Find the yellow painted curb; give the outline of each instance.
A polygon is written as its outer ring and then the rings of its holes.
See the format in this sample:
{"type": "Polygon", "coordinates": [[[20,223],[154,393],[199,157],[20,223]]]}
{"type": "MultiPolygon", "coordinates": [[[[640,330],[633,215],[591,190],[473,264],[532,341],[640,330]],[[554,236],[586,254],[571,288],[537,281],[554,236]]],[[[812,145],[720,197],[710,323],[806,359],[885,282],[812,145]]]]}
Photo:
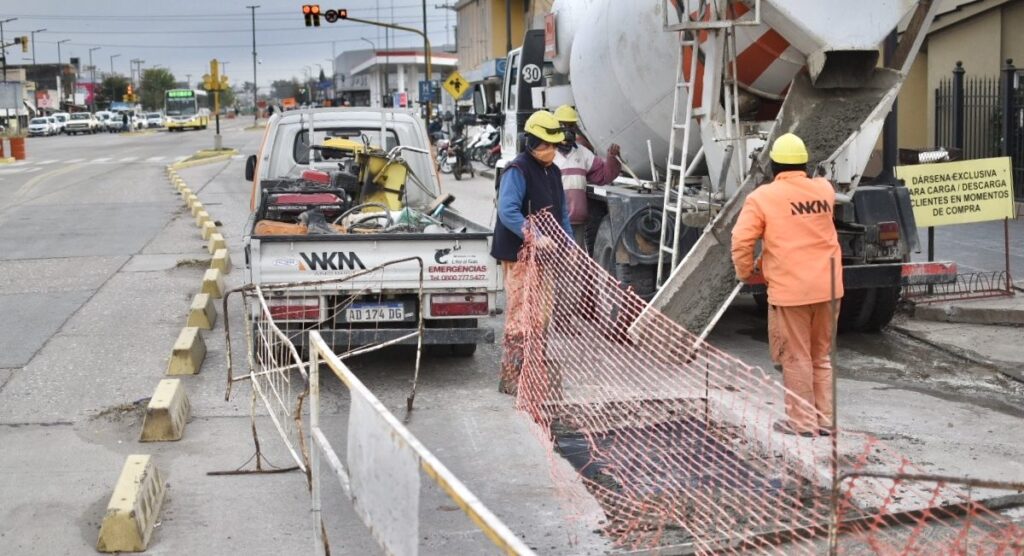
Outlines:
{"type": "Polygon", "coordinates": [[[200,211],[204,209],[204,208],[203,204],[199,201],[198,200],[192,205],[191,210],[192,216],[195,217],[198,213],[200,211]]]}
{"type": "Polygon", "coordinates": [[[204,240],[209,240],[213,235],[217,233],[216,225],[212,220],[208,220],[201,225],[201,235],[204,240]]]}
{"type": "Polygon", "coordinates": [[[167,375],[191,375],[199,372],[206,354],[206,348],[199,331],[198,327],[187,327],[183,328],[173,347],[172,354],[167,370],[167,375]]]}
{"type": "Polygon", "coordinates": [[[15,163],[16,159],[12,157],[2,157],[4,158],[0,158],[0,164],[10,164],[15,163]]]}
{"type": "Polygon", "coordinates": [[[190,404],[180,379],[164,379],[159,382],[147,407],[140,438],[140,442],[175,441],[181,439],[190,413],[190,404]]]}
{"type": "Polygon", "coordinates": [[[208,330],[213,328],[217,315],[213,299],[209,293],[199,293],[194,297],[190,306],[189,315],[187,321],[187,326],[208,330]]]}
{"type": "Polygon", "coordinates": [[[226,249],[226,243],[222,234],[218,233],[214,233],[209,237],[207,249],[210,254],[214,254],[217,250],[222,249],[226,249]]]}
{"type": "Polygon", "coordinates": [[[101,552],[138,552],[146,550],[166,494],[166,486],[162,477],[149,455],[128,455],[109,502],[100,528],[96,549],[101,552]]]}
{"type": "Polygon", "coordinates": [[[180,191],[180,195],[183,201],[187,200],[188,196],[192,195],[192,191],[187,187],[184,187],[179,190],[180,191]]]}
{"type": "Polygon", "coordinates": [[[212,224],[212,220],[208,212],[204,209],[198,212],[195,216],[195,221],[197,226],[201,228],[205,222],[210,221],[212,224]]]}
{"type": "Polygon", "coordinates": [[[219,249],[214,252],[211,262],[211,268],[218,269],[224,274],[230,273],[232,266],[228,250],[226,249],[219,249]]]}
{"type": "Polygon", "coordinates": [[[213,298],[218,299],[222,298],[225,290],[222,272],[218,269],[214,268],[210,268],[205,271],[203,278],[201,292],[209,295],[213,298]]]}
{"type": "MultiPolygon", "coordinates": [[[[236,149],[232,149],[223,152],[223,153],[190,160],[187,159],[173,164],[175,170],[186,168],[228,160],[239,153],[236,149]]],[[[200,151],[197,154],[201,153],[205,151],[200,151]]]]}
{"type": "Polygon", "coordinates": [[[191,209],[195,204],[199,202],[198,197],[194,193],[190,193],[189,195],[185,197],[185,201],[187,206],[191,209]]]}

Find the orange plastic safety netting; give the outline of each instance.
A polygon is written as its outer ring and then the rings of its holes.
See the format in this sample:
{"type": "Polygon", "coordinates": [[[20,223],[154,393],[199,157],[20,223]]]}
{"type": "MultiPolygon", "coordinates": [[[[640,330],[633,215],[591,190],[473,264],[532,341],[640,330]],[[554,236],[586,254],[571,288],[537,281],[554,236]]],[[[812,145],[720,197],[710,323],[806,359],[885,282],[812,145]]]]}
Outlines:
{"type": "MultiPolygon", "coordinates": [[[[930,476],[872,436],[840,430],[834,453],[831,437],[804,438],[773,431],[773,422],[784,418],[784,387],[773,376],[709,345],[661,314],[648,314],[637,320],[646,305],[576,247],[548,213],[530,218],[528,237],[517,264],[507,270],[508,319],[506,324],[503,383],[516,390],[516,405],[540,426],[555,455],[569,461],[606,514],[605,532],[621,545],[640,547],[689,544],[699,552],[827,553],[833,531],[838,552],[852,554],[1020,553],[1024,548],[1024,530],[988,504],[975,501],[1005,492],[974,490],[930,476]],[[834,461],[841,481],[833,491],[834,461]]],[[[557,474],[567,466],[555,464],[556,484],[579,479],[557,474]]]]}

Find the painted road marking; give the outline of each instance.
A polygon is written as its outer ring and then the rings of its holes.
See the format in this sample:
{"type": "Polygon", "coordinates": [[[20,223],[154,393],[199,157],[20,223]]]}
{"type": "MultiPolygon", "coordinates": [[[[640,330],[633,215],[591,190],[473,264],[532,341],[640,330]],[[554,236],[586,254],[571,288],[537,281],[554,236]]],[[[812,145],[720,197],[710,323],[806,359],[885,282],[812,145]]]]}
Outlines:
{"type": "Polygon", "coordinates": [[[73,159],[66,161],[67,164],[79,163],[85,161],[85,159],[83,158],[77,158],[73,159]]]}
{"type": "Polygon", "coordinates": [[[108,157],[104,158],[100,158],[94,159],[89,163],[103,163],[110,162],[112,159],[108,157]]]}
{"type": "Polygon", "coordinates": [[[59,160],[55,159],[51,159],[49,160],[39,161],[35,163],[40,166],[45,165],[53,164],[54,163],[59,162],[59,160]]]}
{"type": "Polygon", "coordinates": [[[135,157],[134,156],[130,157],[126,157],[119,160],[118,162],[125,163],[134,161],[139,157],[135,157]]]}
{"type": "Polygon", "coordinates": [[[146,159],[146,162],[158,162],[162,161],[165,157],[161,156],[153,156],[155,157],[150,157],[146,159]]]}

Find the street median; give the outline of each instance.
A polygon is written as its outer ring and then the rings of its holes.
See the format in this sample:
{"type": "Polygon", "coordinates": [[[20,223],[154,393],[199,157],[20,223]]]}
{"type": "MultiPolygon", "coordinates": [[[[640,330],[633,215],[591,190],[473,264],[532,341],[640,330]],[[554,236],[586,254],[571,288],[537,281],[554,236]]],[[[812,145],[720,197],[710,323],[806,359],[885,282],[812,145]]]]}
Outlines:
{"type": "Polygon", "coordinates": [[[228,160],[232,157],[238,154],[238,150],[231,148],[224,148],[220,149],[206,149],[198,151],[190,157],[175,163],[171,165],[171,168],[176,170],[186,168],[228,160]]]}

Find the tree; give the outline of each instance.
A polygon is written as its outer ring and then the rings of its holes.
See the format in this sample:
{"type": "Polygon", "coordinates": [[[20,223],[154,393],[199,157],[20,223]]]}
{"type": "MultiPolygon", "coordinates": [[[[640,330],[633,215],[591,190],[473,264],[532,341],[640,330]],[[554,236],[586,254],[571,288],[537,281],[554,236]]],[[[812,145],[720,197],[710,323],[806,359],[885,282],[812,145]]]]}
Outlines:
{"type": "Polygon", "coordinates": [[[165,68],[150,68],[143,71],[140,89],[140,99],[145,110],[158,110],[162,108],[164,103],[165,92],[176,87],[176,80],[173,74],[165,68]]]}
{"type": "Polygon", "coordinates": [[[121,101],[129,83],[126,77],[118,75],[105,77],[96,93],[96,102],[97,106],[109,107],[112,101],[121,101]]]}
{"type": "Polygon", "coordinates": [[[300,96],[301,85],[297,79],[293,77],[291,80],[276,80],[271,83],[271,97],[275,99],[294,98],[300,96]]]}

